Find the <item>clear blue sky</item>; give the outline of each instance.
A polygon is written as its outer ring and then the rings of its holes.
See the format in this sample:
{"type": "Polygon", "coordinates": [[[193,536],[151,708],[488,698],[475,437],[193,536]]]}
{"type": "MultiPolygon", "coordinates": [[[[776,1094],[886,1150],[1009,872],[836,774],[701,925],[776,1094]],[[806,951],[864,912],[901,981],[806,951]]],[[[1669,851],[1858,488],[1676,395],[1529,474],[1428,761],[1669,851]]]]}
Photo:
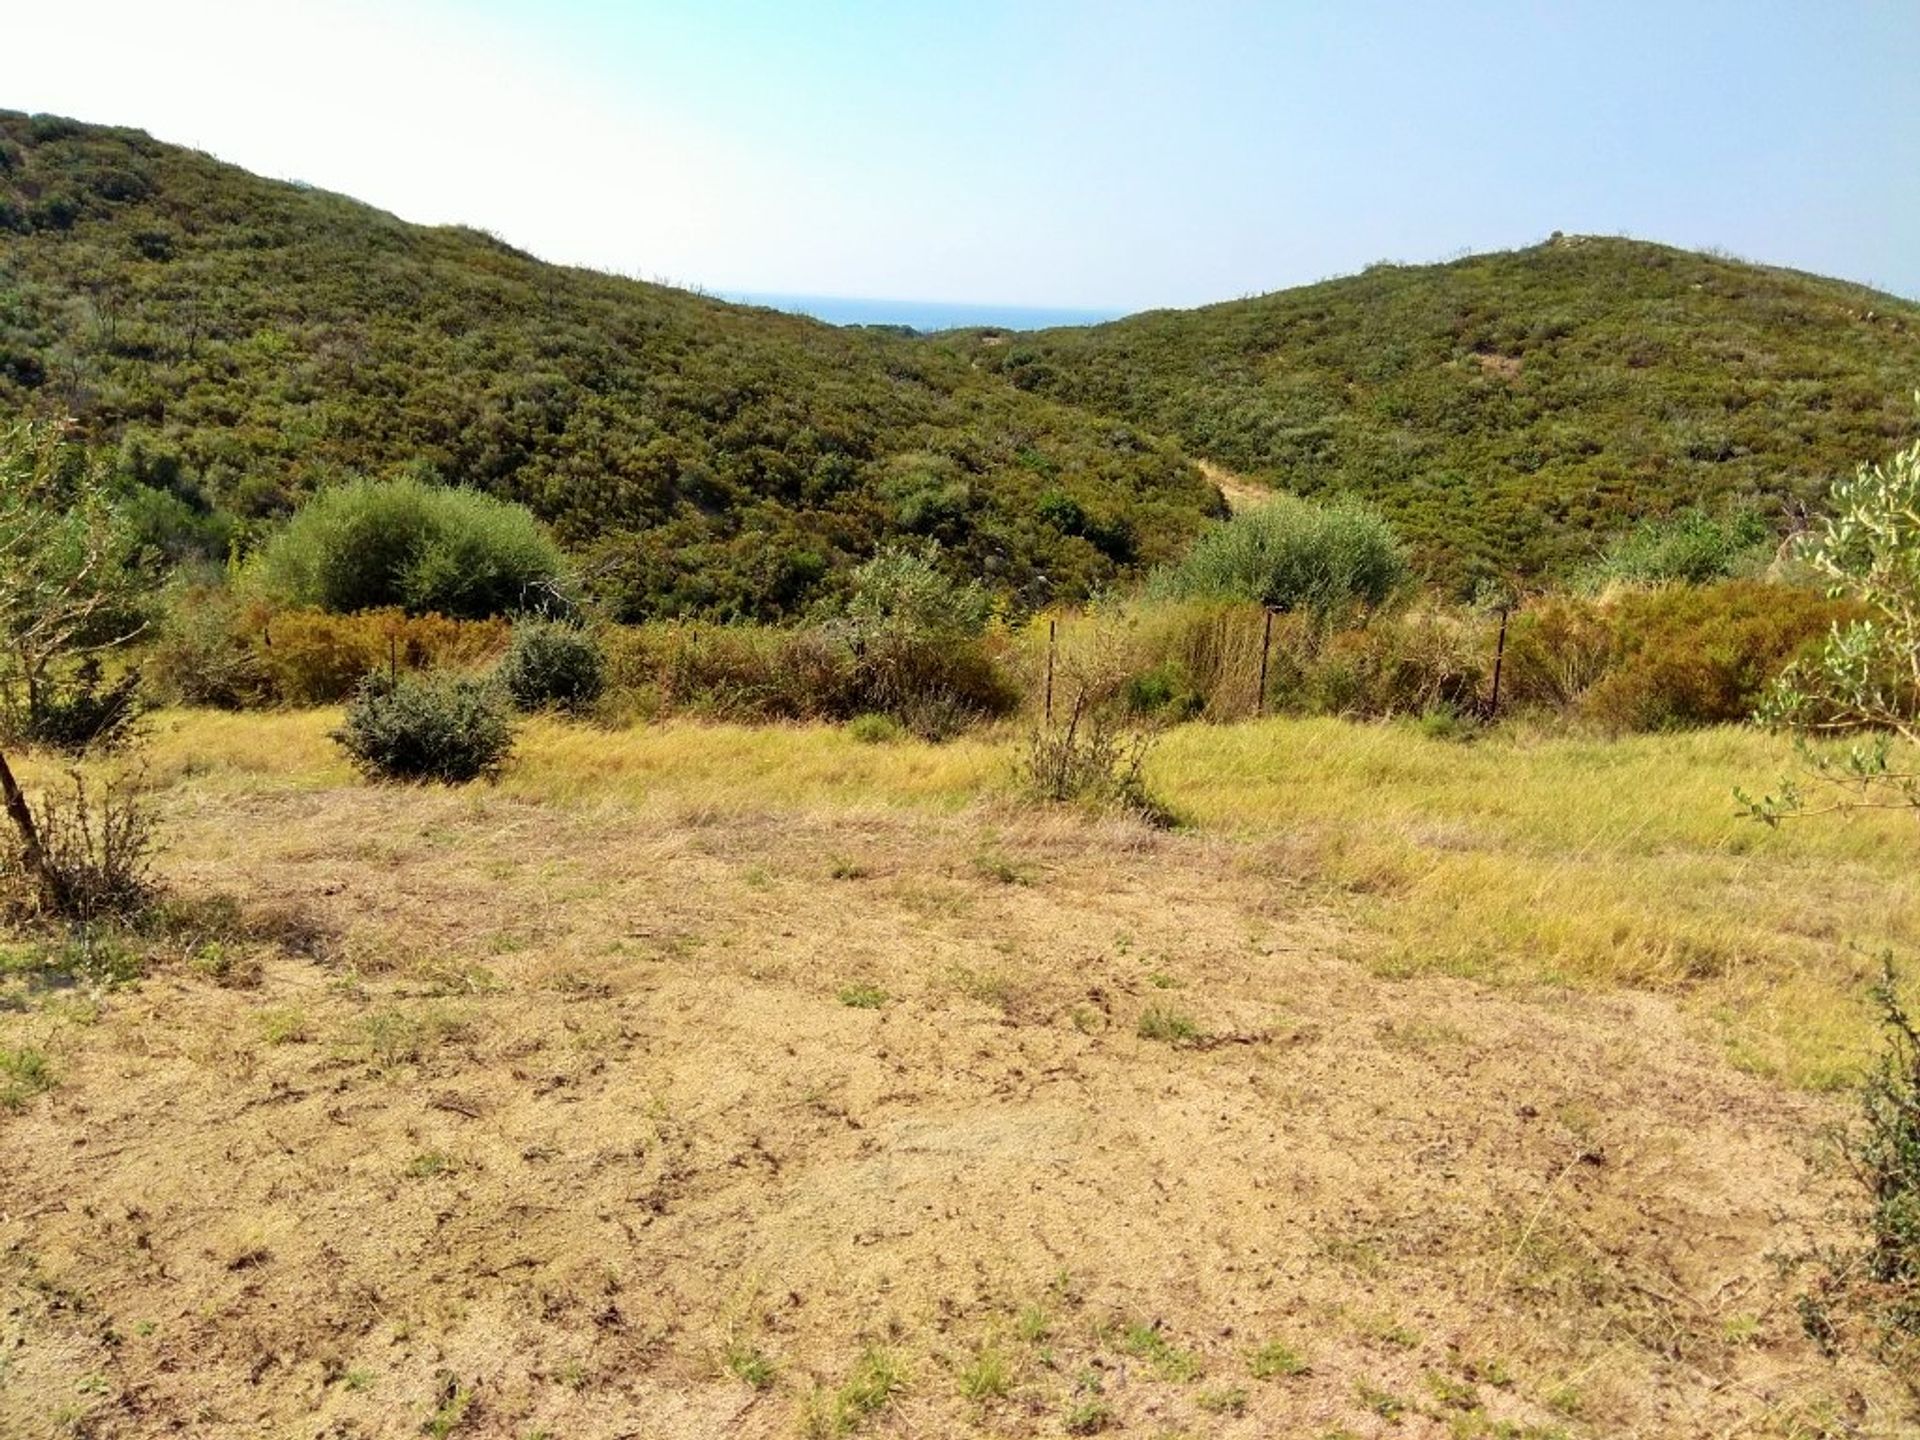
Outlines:
{"type": "Polygon", "coordinates": [[[474,222],[544,256],[711,288],[1117,308],[1200,303],[1309,281],[1383,259],[1416,261],[1529,243],[1552,231],[1625,233],[1849,277],[1920,297],[1920,0],[1846,3],[1250,3],[1017,1],[466,0],[197,0],[7,3],[0,105],[135,125],[258,170],[353,194],[416,220],[474,222]]]}

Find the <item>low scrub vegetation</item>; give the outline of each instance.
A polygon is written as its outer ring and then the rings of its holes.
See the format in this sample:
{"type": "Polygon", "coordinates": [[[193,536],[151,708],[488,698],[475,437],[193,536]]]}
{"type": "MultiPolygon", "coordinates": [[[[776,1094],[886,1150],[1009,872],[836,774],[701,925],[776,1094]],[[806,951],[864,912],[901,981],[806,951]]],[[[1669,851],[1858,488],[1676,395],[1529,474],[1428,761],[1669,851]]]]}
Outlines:
{"type": "Polygon", "coordinates": [[[1867,1268],[1870,1279],[1884,1289],[1879,1299],[1883,1314],[1905,1350],[1920,1356],[1920,1032],[1903,1001],[1895,970],[1889,960],[1874,995],[1882,1013],[1885,1047],[1864,1088],[1862,1122],[1850,1152],[1871,1200],[1870,1232],[1872,1239],[1867,1268]]]}
{"type": "Polygon", "coordinates": [[[1712,585],[1674,585],[1622,592],[1599,602],[1557,597],[1516,617],[1509,652],[1511,694],[1517,704],[1565,708],[1611,731],[1641,731],[1741,723],[1752,717],[1775,680],[1853,610],[1808,589],[1737,579],[1712,585]]]}
{"type": "MultiPolygon", "coordinates": [[[[955,575],[986,577],[996,593],[1025,605],[1075,601],[1175,556],[1219,499],[1178,446],[1146,430],[1029,395],[942,344],[737,307],[673,288],[542,263],[472,229],[410,226],[337,194],[271,181],[135,132],[0,114],[0,264],[8,278],[0,325],[0,413],[27,412],[59,394],[112,463],[151,544],[217,561],[257,542],[304,502],[356,477],[413,473],[465,504],[482,493],[531,507],[580,561],[594,598],[616,619],[794,620],[844,593],[850,571],[889,541],[940,540],[955,575]],[[96,296],[77,280],[86,273],[111,291],[112,318],[96,322],[96,296]]],[[[517,566],[476,584],[459,569],[384,561],[332,571],[306,549],[282,556],[287,601],[309,606],[394,605],[461,616],[527,606],[517,566]]]]}
{"type": "Polygon", "coordinates": [[[159,842],[156,816],[139,777],[125,775],[94,782],[77,770],[68,773],[65,786],[48,785],[36,802],[27,803],[31,826],[14,825],[0,842],[0,899],[16,921],[50,920],[83,924],[131,919],[144,912],[159,891],[151,866],[159,842]]]}
{"type": "Polygon", "coordinates": [[[1722,579],[1757,577],[1774,561],[1781,545],[1772,525],[1752,506],[1736,506],[1717,514],[1698,507],[1688,507],[1670,516],[1645,519],[1611,542],[1589,576],[1591,584],[1659,584],[1677,582],[1700,584],[1722,579]]]}
{"type": "MultiPolygon", "coordinates": [[[[612,723],[685,715],[737,721],[857,721],[881,739],[881,721],[931,739],[1043,707],[1048,648],[1046,619],[1016,627],[990,619],[976,629],[930,630],[892,616],[840,615],[793,627],[672,622],[582,629],[560,621],[464,621],[387,609],[338,616],[314,609],[280,610],[217,586],[177,591],[141,665],[145,692],[161,703],[231,709],[339,704],[370,674],[434,669],[497,676],[520,709],[554,708],[612,723]]],[[[1098,668],[1101,697],[1156,725],[1194,719],[1229,721],[1263,713],[1381,718],[1439,713],[1475,717],[1490,703],[1500,617],[1483,609],[1420,602],[1332,629],[1307,613],[1268,615],[1250,603],[1211,600],[1137,600],[1054,618],[1056,685],[1062,710],[1079,668],[1098,668]]],[[[1620,733],[1743,722],[1795,661],[1813,655],[1832,627],[1862,614],[1858,603],[1795,586],[1742,580],[1537,597],[1512,613],[1503,665],[1501,710],[1620,733]]],[[[98,717],[139,701],[126,671],[112,686],[72,691],[72,729],[84,736],[98,717]]]]}
{"type": "Polygon", "coordinates": [[[74,759],[121,750],[134,739],[143,703],[142,674],[138,668],[125,668],[115,679],[108,680],[98,655],[87,655],[78,662],[67,677],[43,679],[24,708],[13,715],[6,731],[9,739],[23,745],[48,749],[74,759]]]}
{"type": "Polygon", "coordinates": [[[582,711],[599,698],[605,687],[605,658],[596,637],[575,625],[549,621],[533,621],[516,626],[498,672],[499,681],[518,709],[532,711],[550,707],[570,711],[582,711]]]}
{"type": "Polygon", "coordinates": [[[1061,725],[1042,724],[1031,733],[1016,758],[1016,774],[1022,788],[1032,797],[1046,803],[1077,803],[1093,810],[1120,809],[1160,825],[1173,824],[1172,811],[1149,791],[1143,771],[1154,737],[1152,731],[1127,721],[1114,705],[1096,700],[1083,690],[1075,699],[1061,725]]]}
{"type": "Polygon", "coordinates": [[[1316,499],[1350,495],[1379,508],[1408,544],[1420,573],[1450,597],[1466,598],[1487,578],[1572,581],[1632,521],[1700,509],[1706,521],[1656,526],[1615,553],[1624,579],[1738,577],[1753,561],[1739,531],[1708,537],[1726,515],[1816,502],[1828,479],[1915,430],[1903,399],[1920,364],[1920,307],[1841,281],[1619,238],[1559,235],[1537,246],[1423,266],[1379,264],[1357,275],[1195,310],[1149,312],[1101,326],[986,338],[973,351],[979,365],[1035,392],[1158,430],[1245,476],[1316,499]]]}
{"type": "MultiPolygon", "coordinates": [[[[1501,617],[1480,608],[1422,603],[1329,631],[1304,614],[1267,616],[1253,606],[1191,602],[1120,604],[1059,626],[1061,665],[1094,659],[1120,674],[1119,691],[1134,711],[1163,718],[1233,720],[1257,713],[1330,714],[1358,718],[1478,713],[1490,704],[1501,617]]],[[[1534,599],[1512,614],[1502,666],[1501,710],[1618,732],[1644,731],[1741,722],[1751,715],[1774,680],[1852,610],[1809,589],[1749,581],[1619,590],[1598,598],[1559,593],[1534,599]]],[[[1029,630],[1020,656],[1030,694],[1038,684],[1045,636],[1029,630]]]]}
{"type": "Polygon", "coordinates": [[[365,679],[334,736],[357,768],[372,779],[457,784],[497,775],[513,749],[513,728],[505,699],[496,685],[485,679],[434,672],[404,674],[392,679],[376,671],[365,679]]]}
{"type": "Polygon", "coordinates": [[[230,709],[331,704],[347,700],[370,672],[431,668],[474,671],[490,664],[505,652],[512,632],[505,620],[464,621],[433,614],[415,616],[393,607],[336,615],[316,609],[280,609],[223,585],[186,585],[175,591],[153,642],[146,668],[149,687],[162,702],[230,709]]]}

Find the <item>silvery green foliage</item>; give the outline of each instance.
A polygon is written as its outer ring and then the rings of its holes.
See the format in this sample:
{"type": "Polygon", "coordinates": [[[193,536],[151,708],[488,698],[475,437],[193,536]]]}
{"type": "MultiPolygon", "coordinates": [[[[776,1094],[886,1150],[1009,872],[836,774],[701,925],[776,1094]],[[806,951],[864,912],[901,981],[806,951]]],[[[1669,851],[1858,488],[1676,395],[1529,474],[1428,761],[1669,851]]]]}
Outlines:
{"type": "Polygon", "coordinates": [[[1920,808],[1920,776],[1913,752],[1920,744],[1920,444],[1919,440],[1895,454],[1887,465],[1869,464],[1832,487],[1827,518],[1801,542],[1800,558],[1828,581],[1831,596],[1855,600],[1866,613],[1859,619],[1835,627],[1816,656],[1788,668],[1762,707],[1759,720],[1797,735],[1808,784],[1785,780],[1777,793],[1758,799],[1739,796],[1752,814],[1770,824],[1810,808],[1809,784],[1827,797],[1819,808],[1920,808]],[[1813,746],[1810,738],[1859,736],[1838,749],[1813,746]]]}
{"type": "Polygon", "coordinates": [[[866,635],[888,632],[913,638],[967,637],[979,635],[991,618],[991,595],[976,581],[957,582],[940,567],[940,546],[931,543],[919,550],[897,545],[886,546],[853,572],[853,592],[846,607],[846,619],[855,631],[866,635]]]}
{"type": "Polygon", "coordinates": [[[1365,506],[1346,500],[1320,504],[1289,495],[1278,495],[1203,532],[1181,564],[1156,576],[1155,590],[1176,598],[1217,598],[1249,601],[1279,611],[1307,613],[1329,624],[1385,605],[1405,586],[1410,572],[1406,554],[1388,523],[1365,506]]]}

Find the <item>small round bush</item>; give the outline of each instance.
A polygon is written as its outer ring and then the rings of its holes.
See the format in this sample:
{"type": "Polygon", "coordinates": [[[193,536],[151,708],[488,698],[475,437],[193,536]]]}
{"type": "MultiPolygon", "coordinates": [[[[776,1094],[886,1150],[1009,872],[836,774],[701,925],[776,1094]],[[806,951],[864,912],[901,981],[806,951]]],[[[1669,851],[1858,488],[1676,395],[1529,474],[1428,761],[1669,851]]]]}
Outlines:
{"type": "Polygon", "coordinates": [[[592,636],[577,627],[550,621],[529,621],[515,626],[508,650],[497,676],[516,707],[525,712],[553,706],[573,711],[589,705],[601,695],[605,682],[605,662],[600,648],[592,636]]]}
{"type": "Polygon", "coordinates": [[[332,735],[362,773],[373,779],[459,783],[496,775],[510,754],[513,742],[512,723],[499,689],[477,678],[430,673],[404,674],[392,681],[384,674],[369,675],[351,703],[342,726],[332,735]]]}
{"type": "Polygon", "coordinates": [[[1157,588],[1175,598],[1245,599],[1280,611],[1302,611],[1329,620],[1349,611],[1381,606],[1401,588],[1409,575],[1406,556],[1389,524],[1374,512],[1351,501],[1323,505],[1281,495],[1205,531],[1177,567],[1159,577],[1157,588]]]}
{"type": "Polygon", "coordinates": [[[857,716],[847,723],[846,730],[852,739],[861,744],[890,744],[905,738],[906,730],[899,720],[887,714],[868,713],[857,716]]]}
{"type": "Polygon", "coordinates": [[[258,566],[263,588],[274,599],[290,606],[311,606],[340,613],[397,605],[412,614],[437,613],[454,618],[481,619],[535,606],[554,597],[563,566],[558,545],[529,510],[475,491],[400,480],[358,481],[321,492],[303,506],[265,548],[258,566]]]}

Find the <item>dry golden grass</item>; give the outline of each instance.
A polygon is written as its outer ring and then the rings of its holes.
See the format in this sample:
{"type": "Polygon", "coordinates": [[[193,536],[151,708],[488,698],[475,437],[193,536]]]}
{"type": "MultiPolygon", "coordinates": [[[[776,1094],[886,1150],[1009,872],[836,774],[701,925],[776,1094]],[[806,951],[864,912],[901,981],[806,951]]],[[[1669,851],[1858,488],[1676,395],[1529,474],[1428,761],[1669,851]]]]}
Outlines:
{"type": "MultiPolygon", "coordinates": [[[[1882,952],[1920,949],[1920,827],[1907,815],[1826,816],[1773,832],[1737,814],[1735,787],[1762,788],[1794,764],[1786,743],[1744,728],[1604,740],[1515,730],[1466,744],[1427,739],[1412,726],[1281,719],[1227,726],[1187,725],[1167,734],[1147,765],[1150,785],[1197,828],[1264,850],[1339,907],[1351,924],[1351,953],[1390,974],[1437,970],[1484,980],[1648,988],[1676,995],[1744,1066],[1802,1086],[1835,1087],[1856,1073],[1873,1035],[1864,988],[1882,952]]],[[[842,728],[675,724],[614,732],[539,720],[529,726],[502,793],[566,807],[638,806],[679,815],[907,806],[945,812],[1006,797],[1012,785],[1011,734],[972,736],[943,745],[858,743],[842,728]]],[[[328,711],[275,715],[166,717],[157,726],[157,777],[192,775],[195,793],[348,784],[350,773],[327,738],[328,711]]]]}
{"type": "Polygon", "coordinates": [[[1794,763],[1783,741],[1736,729],[1608,740],[1504,734],[1469,745],[1426,740],[1409,728],[1315,720],[1180,731],[1169,738],[1151,775],[1194,820],[1298,853],[1302,866],[1342,890],[1370,960],[1394,974],[1435,969],[1482,979],[1648,988],[1675,995],[1721,1035],[1740,1064],[1804,1085],[1832,1086],[1855,1074],[1873,1034],[1863,989],[1886,948],[1907,956],[1920,946],[1920,871],[1913,865],[1920,829],[1911,815],[1823,817],[1771,831],[1736,813],[1734,787],[1763,788],[1794,763]]]}
{"type": "Polygon", "coordinates": [[[1909,1434],[1911,1391],[1864,1352],[1824,1360],[1798,1327],[1792,1255],[1845,1236],[1842,1179],[1809,1161],[1845,1102],[1818,1091],[1855,1061],[1866,1036],[1849,945],[1912,944],[1911,827],[1820,822],[1779,837],[1733,819],[1729,790],[1775,772],[1781,750],[1756,735],[1440,744],[1406,729],[1292,721],[1172,733],[1155,756],[1152,779],[1193,825],[1174,835],[1012,802],[1008,737],[864,746],[835,730],[673,726],[611,734],[539,721],[501,785],[448,792],[359,786],[324,739],[331,715],[159,717],[153,750],[174,893],[193,904],[137,987],[0,987],[0,1047],[43,1055],[53,1083],[0,1118],[0,1434],[126,1436],[1051,1435],[1103,1423],[1115,1434],[1493,1436],[1909,1434]]]}

